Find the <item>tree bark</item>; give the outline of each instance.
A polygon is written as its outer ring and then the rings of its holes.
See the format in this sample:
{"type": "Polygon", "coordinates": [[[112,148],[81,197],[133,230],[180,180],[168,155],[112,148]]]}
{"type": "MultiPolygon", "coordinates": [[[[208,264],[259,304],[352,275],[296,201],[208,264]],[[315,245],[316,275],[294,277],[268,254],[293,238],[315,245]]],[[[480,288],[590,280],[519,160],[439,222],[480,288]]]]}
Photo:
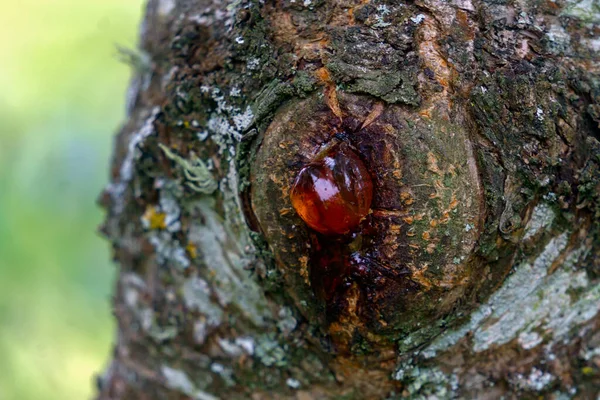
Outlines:
{"type": "Polygon", "coordinates": [[[141,47],[128,96],[128,119],[116,139],[111,181],[100,200],[108,214],[101,230],[112,243],[119,272],[114,301],[118,330],[112,362],[98,382],[100,399],[204,399],[595,398],[600,391],[600,53],[600,5],[594,0],[423,0],[411,1],[309,0],[271,1],[150,0],[142,26],[141,47]],[[345,143],[361,159],[373,180],[374,193],[370,213],[351,234],[334,237],[319,234],[307,227],[291,205],[289,194],[297,173],[337,140],[345,143]]]}

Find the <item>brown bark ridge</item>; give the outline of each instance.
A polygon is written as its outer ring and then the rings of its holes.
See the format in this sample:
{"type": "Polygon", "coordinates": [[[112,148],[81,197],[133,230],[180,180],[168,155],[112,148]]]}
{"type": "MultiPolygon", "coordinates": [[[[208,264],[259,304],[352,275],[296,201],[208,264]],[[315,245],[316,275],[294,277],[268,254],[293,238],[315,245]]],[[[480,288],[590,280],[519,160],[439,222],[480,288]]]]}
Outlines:
{"type": "Polygon", "coordinates": [[[600,390],[600,62],[600,6],[596,0],[427,0],[407,1],[345,0],[150,0],[142,26],[139,60],[128,96],[128,118],[116,140],[110,182],[100,199],[108,214],[101,229],[112,244],[119,272],[114,301],[118,330],[112,361],[98,381],[100,399],[208,399],[595,398],[600,390]],[[355,231],[343,237],[329,237],[312,232],[295,213],[288,196],[297,173],[336,139],[357,154],[373,179],[374,194],[370,212],[355,231]]]}

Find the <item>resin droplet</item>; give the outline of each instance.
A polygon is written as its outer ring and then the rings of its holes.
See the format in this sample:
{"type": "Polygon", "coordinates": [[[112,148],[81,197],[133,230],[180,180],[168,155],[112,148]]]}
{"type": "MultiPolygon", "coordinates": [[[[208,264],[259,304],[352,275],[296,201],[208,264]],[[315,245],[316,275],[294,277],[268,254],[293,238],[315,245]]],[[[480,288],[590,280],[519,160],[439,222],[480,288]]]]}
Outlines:
{"type": "Polygon", "coordinates": [[[320,159],[309,164],[301,170],[293,185],[290,196],[293,207],[309,227],[321,233],[329,235],[347,233],[357,226],[368,213],[371,205],[373,190],[371,178],[363,162],[353,150],[345,143],[341,143],[330,150],[320,159]]]}

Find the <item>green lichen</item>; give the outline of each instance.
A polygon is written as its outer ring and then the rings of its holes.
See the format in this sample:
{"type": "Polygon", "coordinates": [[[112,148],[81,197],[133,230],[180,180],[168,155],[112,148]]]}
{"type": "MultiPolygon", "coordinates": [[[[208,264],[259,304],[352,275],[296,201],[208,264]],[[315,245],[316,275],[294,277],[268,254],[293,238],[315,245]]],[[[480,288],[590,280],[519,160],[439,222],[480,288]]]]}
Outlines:
{"type": "Polygon", "coordinates": [[[553,222],[556,217],[556,215],[552,208],[546,203],[541,203],[534,208],[532,215],[525,229],[525,233],[523,237],[524,240],[527,240],[535,236],[542,230],[551,226],[553,222]]]}
{"type": "Polygon", "coordinates": [[[287,307],[283,307],[278,314],[280,318],[277,324],[278,329],[284,337],[289,335],[298,325],[298,321],[294,318],[293,313],[291,308],[287,307]]]}
{"type": "Polygon", "coordinates": [[[184,302],[188,310],[193,310],[202,313],[206,318],[206,323],[211,326],[218,326],[223,319],[223,312],[222,308],[211,300],[211,291],[207,282],[201,278],[195,277],[191,277],[185,281],[182,287],[182,294],[184,302]]]}
{"type": "Polygon", "coordinates": [[[196,192],[209,195],[213,193],[218,188],[218,184],[207,166],[208,165],[192,153],[190,155],[190,159],[186,159],[177,154],[161,143],[157,144],[168,158],[173,161],[182,169],[184,177],[184,182],[186,186],[196,192]]]}
{"type": "Polygon", "coordinates": [[[223,365],[219,363],[212,363],[210,368],[212,372],[221,378],[224,383],[226,387],[233,387],[236,383],[234,377],[234,372],[232,368],[223,365]]]}
{"type": "Polygon", "coordinates": [[[255,351],[255,357],[264,365],[268,367],[286,367],[288,364],[287,353],[288,353],[286,345],[281,345],[274,335],[266,335],[259,338],[257,344],[255,351]]]}
{"type": "Polygon", "coordinates": [[[392,397],[392,399],[408,399],[415,400],[419,399],[446,398],[452,398],[458,387],[458,377],[453,374],[446,374],[437,368],[422,368],[408,363],[398,369],[394,375],[394,379],[402,381],[405,385],[405,392],[402,396],[392,397]]]}
{"type": "Polygon", "coordinates": [[[548,269],[565,249],[568,241],[568,233],[564,233],[549,241],[543,251],[532,263],[524,263],[518,266],[515,271],[487,302],[471,314],[470,320],[460,327],[445,332],[421,352],[424,357],[431,358],[454,345],[468,334],[472,335],[473,351],[480,352],[506,343],[518,337],[524,348],[534,347],[543,341],[537,338],[537,331],[548,332],[550,341],[556,342],[568,335],[571,329],[595,316],[599,311],[597,306],[600,302],[600,285],[594,285],[589,282],[585,271],[572,271],[573,267],[584,255],[587,250],[583,247],[572,251],[563,263],[561,268],[552,274],[548,274],[548,269]],[[519,305],[518,309],[514,307],[516,301],[519,305]]]}
{"type": "Polygon", "coordinates": [[[265,317],[269,314],[266,304],[266,300],[262,291],[258,284],[250,279],[246,267],[249,261],[244,249],[234,238],[236,237],[222,218],[215,211],[209,201],[200,201],[191,206],[200,212],[204,220],[203,224],[191,224],[189,235],[190,241],[198,245],[202,249],[211,249],[202,253],[204,264],[210,273],[205,274],[205,278],[211,282],[211,286],[215,291],[219,302],[222,306],[229,305],[234,306],[246,317],[255,324],[259,326],[265,324],[265,317]]]}
{"type": "Polygon", "coordinates": [[[284,101],[290,98],[294,95],[294,88],[288,83],[282,82],[278,80],[274,80],[269,84],[259,93],[251,106],[255,117],[255,121],[260,121],[277,109],[284,101]]]}
{"type": "Polygon", "coordinates": [[[600,23],[600,3],[596,0],[570,0],[566,2],[567,5],[563,9],[561,13],[562,16],[566,16],[576,18],[588,23],[600,23]]]}
{"type": "Polygon", "coordinates": [[[306,97],[310,93],[317,89],[317,81],[314,74],[303,71],[298,71],[295,76],[292,83],[294,88],[296,89],[296,94],[300,97],[306,97]]]}
{"type": "Polygon", "coordinates": [[[402,103],[417,106],[420,102],[420,98],[414,87],[416,80],[408,71],[368,71],[341,61],[333,61],[327,65],[337,79],[342,82],[349,81],[343,88],[347,91],[353,93],[368,94],[380,98],[388,103],[402,103]]]}

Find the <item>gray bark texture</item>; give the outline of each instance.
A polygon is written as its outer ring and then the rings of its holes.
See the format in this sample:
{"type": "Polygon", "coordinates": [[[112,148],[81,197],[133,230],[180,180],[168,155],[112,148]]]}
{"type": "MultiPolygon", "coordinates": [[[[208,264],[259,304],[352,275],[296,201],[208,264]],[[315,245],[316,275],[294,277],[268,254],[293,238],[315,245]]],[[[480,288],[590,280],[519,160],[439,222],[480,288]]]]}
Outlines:
{"type": "Polygon", "coordinates": [[[98,399],[439,399],[502,398],[597,399],[600,388],[600,4],[594,0],[149,0],[142,26],[139,52],[133,57],[134,75],[128,95],[128,118],[116,139],[110,182],[99,200],[108,213],[101,229],[112,245],[119,269],[113,301],[118,330],[111,363],[98,380],[98,399]],[[375,187],[370,211],[355,232],[341,238],[326,237],[310,230],[292,207],[289,194],[295,178],[332,141],[343,141],[365,164],[375,187]]]}

